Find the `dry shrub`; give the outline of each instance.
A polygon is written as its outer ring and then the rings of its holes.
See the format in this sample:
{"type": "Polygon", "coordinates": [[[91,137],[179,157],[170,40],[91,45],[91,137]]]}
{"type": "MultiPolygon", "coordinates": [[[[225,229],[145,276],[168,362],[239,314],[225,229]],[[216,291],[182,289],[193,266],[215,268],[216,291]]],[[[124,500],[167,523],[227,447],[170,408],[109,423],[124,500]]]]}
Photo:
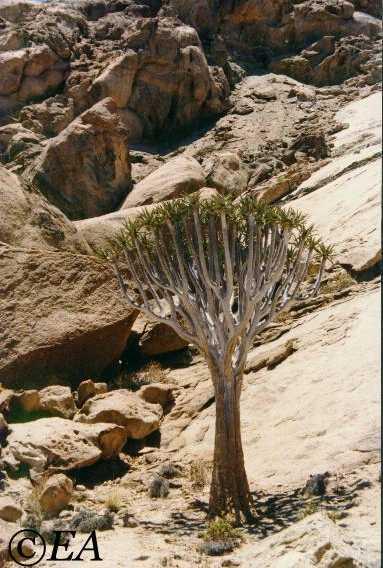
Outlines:
{"type": "Polygon", "coordinates": [[[322,285],[321,291],[326,294],[340,291],[355,285],[356,281],[352,278],[350,274],[346,272],[338,272],[333,279],[329,280],[322,285]]]}

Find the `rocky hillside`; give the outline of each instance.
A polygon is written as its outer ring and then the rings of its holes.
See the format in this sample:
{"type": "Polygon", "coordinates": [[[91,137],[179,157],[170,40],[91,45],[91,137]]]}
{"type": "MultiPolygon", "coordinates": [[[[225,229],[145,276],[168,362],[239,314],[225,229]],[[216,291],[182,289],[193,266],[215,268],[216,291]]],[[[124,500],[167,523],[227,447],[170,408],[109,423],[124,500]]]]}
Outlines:
{"type": "MultiPolygon", "coordinates": [[[[193,0],[55,0],[49,1],[1,0],[0,13],[0,566],[4,565],[9,537],[23,526],[37,526],[49,541],[53,528],[97,527],[106,566],[182,567],[197,566],[376,568],[380,557],[377,502],[380,494],[378,375],[379,278],[381,263],[380,209],[381,165],[381,4],[374,0],[193,0]],[[203,359],[170,329],[138,314],[123,304],[111,270],[93,255],[123,224],[146,208],[196,191],[205,196],[216,194],[253,195],[282,206],[290,205],[308,215],[326,242],[335,246],[336,258],[326,275],[318,298],[297,304],[258,337],[248,359],[242,397],[242,419],[247,471],[258,506],[257,525],[243,528],[243,543],[223,556],[203,542],[214,429],[214,394],[203,359]]],[[[42,562],[41,566],[61,566],[60,562],[42,562]]]]}

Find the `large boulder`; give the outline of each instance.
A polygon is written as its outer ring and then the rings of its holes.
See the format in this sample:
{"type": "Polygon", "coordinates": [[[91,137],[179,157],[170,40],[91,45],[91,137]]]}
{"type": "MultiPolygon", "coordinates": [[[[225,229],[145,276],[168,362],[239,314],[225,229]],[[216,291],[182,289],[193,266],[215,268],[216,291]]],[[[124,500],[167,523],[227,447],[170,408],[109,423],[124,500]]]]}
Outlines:
{"type": "Polygon", "coordinates": [[[23,186],[19,178],[14,174],[0,166],[0,241],[8,244],[27,248],[48,249],[63,249],[74,252],[85,252],[89,249],[84,240],[74,226],[61,211],[52,205],[40,194],[23,186]]]}
{"type": "Polygon", "coordinates": [[[18,385],[23,388],[27,385],[57,383],[57,378],[76,383],[86,376],[99,374],[119,357],[124,349],[137,313],[126,307],[122,299],[113,274],[110,269],[96,259],[71,253],[30,250],[1,245],[0,250],[1,289],[0,328],[1,343],[0,368],[0,381],[6,384],[18,385]]]}
{"type": "Polygon", "coordinates": [[[33,422],[16,424],[12,424],[7,445],[3,453],[3,461],[8,468],[15,470],[23,464],[38,472],[42,471],[48,468],[57,468],[63,471],[82,468],[93,464],[100,460],[109,459],[118,455],[126,442],[126,430],[117,425],[101,423],[91,425],[78,423],[61,418],[43,418],[33,422]]]}
{"type": "Polygon", "coordinates": [[[43,151],[26,175],[40,190],[47,198],[72,219],[79,219],[108,213],[117,207],[126,195],[131,186],[131,171],[128,147],[128,134],[120,120],[115,102],[109,98],[101,101],[85,112],[75,120],[56,137],[49,140],[45,146],[43,151]]]}
{"type": "Polygon", "coordinates": [[[215,68],[208,65],[197,31],[193,28],[180,23],[176,18],[137,20],[131,23],[123,36],[127,47],[139,52],[139,61],[128,105],[142,120],[145,136],[157,135],[165,128],[181,128],[191,124],[197,118],[202,115],[222,112],[226,107],[230,88],[225,76],[217,76],[215,68]]]}
{"type": "Polygon", "coordinates": [[[92,424],[100,422],[112,423],[124,427],[128,438],[136,439],[140,439],[144,438],[159,428],[160,422],[162,415],[162,409],[160,405],[147,403],[135,393],[125,389],[121,389],[101,395],[92,398],[86,402],[75,418],[76,421],[92,424]]]}
{"type": "Polygon", "coordinates": [[[124,202],[122,208],[127,209],[134,207],[155,203],[195,192],[205,185],[205,177],[201,166],[193,157],[181,156],[171,160],[138,183],[130,193],[124,202]]]}

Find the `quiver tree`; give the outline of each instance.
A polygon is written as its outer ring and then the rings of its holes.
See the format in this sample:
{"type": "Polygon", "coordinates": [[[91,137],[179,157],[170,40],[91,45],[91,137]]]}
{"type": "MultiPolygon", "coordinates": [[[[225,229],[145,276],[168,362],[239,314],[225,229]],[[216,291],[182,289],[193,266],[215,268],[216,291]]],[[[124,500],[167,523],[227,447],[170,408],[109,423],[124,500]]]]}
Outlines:
{"type": "Polygon", "coordinates": [[[265,329],[274,317],[297,300],[317,293],[326,261],[331,252],[314,235],[312,227],[305,224],[305,218],[295,211],[267,205],[248,197],[236,201],[220,197],[204,201],[189,197],[164,204],[142,214],[122,230],[102,253],[112,264],[124,297],[129,305],[169,326],[180,336],[198,348],[207,361],[215,391],[216,420],[214,460],[210,494],[209,513],[214,516],[232,512],[239,523],[242,515],[251,519],[253,505],[245,470],[240,428],[240,398],[244,369],[249,349],[255,336],[265,329]],[[316,263],[319,267],[316,278],[306,280],[309,266],[316,263]]]}

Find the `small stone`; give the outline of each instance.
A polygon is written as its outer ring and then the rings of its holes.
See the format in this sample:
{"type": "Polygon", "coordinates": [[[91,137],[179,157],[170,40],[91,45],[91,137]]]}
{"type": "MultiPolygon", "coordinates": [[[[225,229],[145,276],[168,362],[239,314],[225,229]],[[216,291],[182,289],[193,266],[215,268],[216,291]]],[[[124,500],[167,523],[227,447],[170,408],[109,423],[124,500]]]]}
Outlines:
{"type": "Polygon", "coordinates": [[[5,521],[14,523],[18,521],[21,517],[23,512],[19,506],[15,504],[11,498],[7,497],[0,497],[0,519],[5,521]]]}
{"type": "Polygon", "coordinates": [[[63,474],[57,474],[48,478],[45,482],[39,496],[39,502],[42,509],[45,513],[52,514],[57,514],[63,510],[69,503],[73,492],[73,482],[63,474]]]}

